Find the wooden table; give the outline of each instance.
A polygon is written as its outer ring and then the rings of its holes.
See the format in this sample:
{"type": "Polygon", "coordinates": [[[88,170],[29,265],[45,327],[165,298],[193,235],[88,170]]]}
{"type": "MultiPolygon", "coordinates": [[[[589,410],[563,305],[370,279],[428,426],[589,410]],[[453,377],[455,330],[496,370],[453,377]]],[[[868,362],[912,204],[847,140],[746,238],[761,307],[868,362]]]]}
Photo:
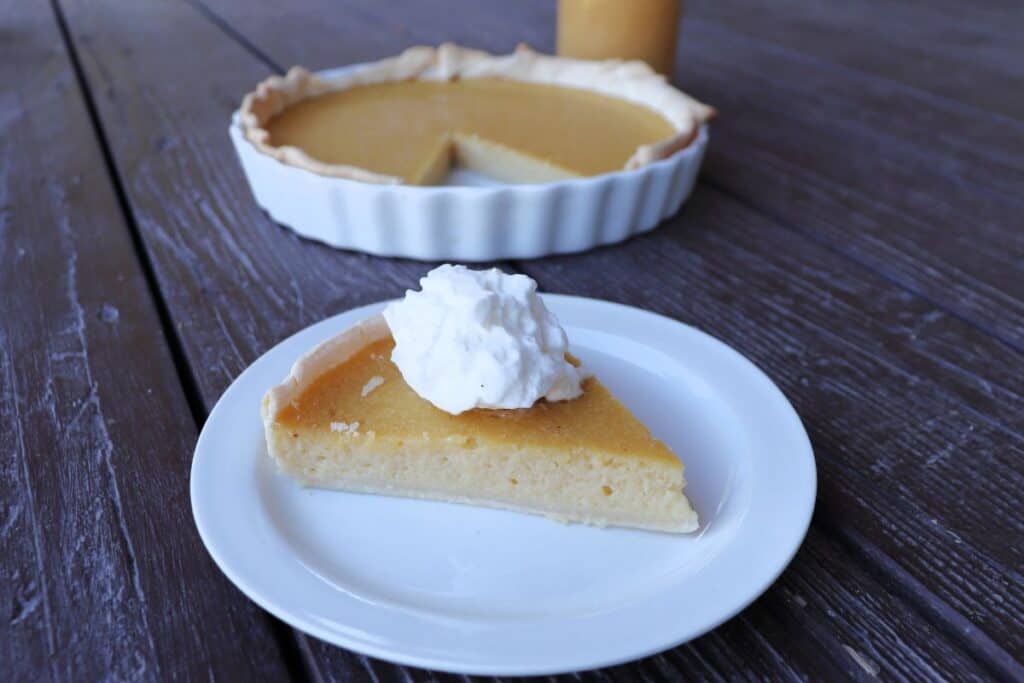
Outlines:
{"type": "MultiPolygon", "coordinates": [[[[752,358],[784,389],[804,419],[818,456],[819,502],[807,541],[775,586],[743,613],[702,638],[655,657],[583,676],[588,679],[1024,679],[1024,8],[1013,2],[779,0],[692,0],[683,24],[678,84],[721,110],[699,185],[683,211],[648,236],[581,255],[499,264],[535,277],[543,289],[631,303],[699,326],[752,358]]],[[[202,547],[191,519],[187,477],[198,428],[223,390],[256,357],[288,334],[336,312],[401,294],[430,264],[343,253],[297,238],[257,210],[230,146],[226,126],[243,93],[264,76],[296,63],[319,68],[383,57],[411,44],[451,40],[503,52],[521,40],[548,51],[553,46],[554,2],[464,1],[447,3],[304,0],[265,6],[234,0],[0,2],[0,569],[0,677],[6,680],[197,679],[431,680],[445,676],[370,660],[293,631],[252,604],[220,574],[202,547]]]]}

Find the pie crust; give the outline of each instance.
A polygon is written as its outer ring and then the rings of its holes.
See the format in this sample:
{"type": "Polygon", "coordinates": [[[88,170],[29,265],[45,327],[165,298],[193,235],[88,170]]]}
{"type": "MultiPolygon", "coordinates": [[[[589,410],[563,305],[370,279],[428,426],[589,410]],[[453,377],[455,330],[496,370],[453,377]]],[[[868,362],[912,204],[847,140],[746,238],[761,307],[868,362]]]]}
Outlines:
{"type": "Polygon", "coordinates": [[[262,415],[269,454],[283,471],[304,485],[355,492],[432,499],[508,509],[601,526],[622,526],[680,533],[696,530],[698,518],[684,493],[684,469],[681,461],[594,378],[586,379],[583,396],[569,401],[541,402],[522,410],[475,410],[452,417],[413,393],[389,359],[390,331],[382,316],[376,315],[321,343],[297,361],[283,383],[268,390],[262,402],[262,415]]]}
{"type": "Polygon", "coordinates": [[[638,61],[592,61],[542,55],[522,44],[511,54],[498,56],[448,43],[437,47],[422,46],[410,48],[398,56],[374,62],[331,79],[322,78],[300,67],[292,67],[285,76],[271,76],[246,95],[239,111],[238,122],[242,135],[256,150],[285,164],[326,176],[373,183],[398,184],[404,182],[399,177],[377,173],[356,166],[322,163],[295,146],[272,146],[266,126],[271,119],[295,103],[334,91],[375,83],[406,80],[449,81],[458,79],[497,78],[583,89],[629,101],[656,111],[668,121],[676,133],[664,140],[638,147],[624,166],[625,171],[643,167],[686,147],[696,138],[700,125],[714,116],[714,110],[674,88],[645,64],[638,61]]]}

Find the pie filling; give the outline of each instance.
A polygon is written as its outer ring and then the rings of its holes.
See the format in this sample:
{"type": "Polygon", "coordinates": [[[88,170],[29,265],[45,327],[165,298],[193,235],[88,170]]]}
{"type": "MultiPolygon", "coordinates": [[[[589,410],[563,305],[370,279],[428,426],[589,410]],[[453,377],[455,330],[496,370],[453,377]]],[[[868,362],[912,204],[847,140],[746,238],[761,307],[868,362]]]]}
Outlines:
{"type": "Polygon", "coordinates": [[[566,178],[596,175],[622,169],[638,147],[663,141],[677,133],[669,121],[654,110],[622,99],[581,89],[495,78],[444,81],[397,81],[358,86],[317,96],[291,105],[267,123],[270,145],[298,147],[315,160],[328,164],[347,165],[398,178],[409,184],[435,184],[441,181],[454,163],[506,182],[545,182],[566,178]]]}
{"type": "Polygon", "coordinates": [[[393,343],[390,337],[373,342],[318,378],[266,423],[270,452],[285,471],[306,484],[329,488],[448,500],[538,513],[559,519],[603,525],[623,525],[678,532],[696,529],[696,517],[682,491],[684,484],[682,463],[594,378],[586,380],[582,397],[568,401],[539,403],[522,410],[473,410],[457,415],[442,412],[413,392],[389,358],[393,343]]]}

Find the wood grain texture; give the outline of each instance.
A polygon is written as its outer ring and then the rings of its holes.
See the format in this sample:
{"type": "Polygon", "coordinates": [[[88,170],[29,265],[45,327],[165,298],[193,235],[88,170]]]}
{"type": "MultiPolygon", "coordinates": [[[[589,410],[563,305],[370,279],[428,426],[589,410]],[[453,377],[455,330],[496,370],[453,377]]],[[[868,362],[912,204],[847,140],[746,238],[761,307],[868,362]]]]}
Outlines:
{"type": "Polygon", "coordinates": [[[713,20],[755,38],[765,39],[846,67],[909,87],[959,105],[978,119],[997,121],[1000,116],[1024,120],[1024,75],[1020,68],[1020,36],[1024,26],[1024,9],[1016,2],[961,3],[922,1],[893,3],[882,0],[870,0],[838,6],[826,0],[786,0],[770,3],[758,3],[745,0],[730,2],[698,0],[689,4],[690,15],[713,20]]]}
{"type": "MultiPolygon", "coordinates": [[[[212,159],[194,153],[188,148],[178,148],[175,157],[162,165],[149,146],[124,147],[114,144],[119,164],[128,169],[145,165],[160,168],[160,186],[174,188],[191,181],[190,174],[212,179],[235,173],[234,198],[218,197],[222,211],[238,207],[238,213],[215,227],[240,231],[250,259],[262,266],[280,261],[284,270],[291,263],[292,277],[303,278],[295,288],[284,286],[279,273],[263,271],[263,287],[252,291],[236,282],[232,270],[217,266],[224,261],[217,251],[195,259],[203,264],[207,287],[227,290],[233,301],[263,309],[278,320],[266,320],[266,314],[248,335],[222,324],[223,316],[205,313],[203,304],[189,299],[181,289],[189,286],[174,260],[183,256],[180,250],[153,249],[158,271],[175,273],[164,281],[170,306],[193,324],[179,327],[187,352],[197,358],[198,373],[209,367],[210,376],[199,380],[205,402],[210,406],[224,386],[215,384],[223,377],[224,382],[283,333],[270,325],[285,323],[296,327],[348,306],[398,293],[426,268],[420,264],[402,264],[337,253],[297,239],[264,219],[252,204],[226,141],[218,143],[231,108],[227,107],[208,125],[201,123],[209,104],[204,101],[199,107],[194,103],[167,103],[174,120],[193,127],[191,136],[205,136],[194,145],[203,150],[222,143],[223,154],[212,159]],[[248,343],[259,349],[231,356],[232,367],[206,363],[206,349],[237,349],[248,343]],[[339,302],[323,281],[324,273],[347,280],[351,298],[339,302]],[[382,271],[394,267],[398,274],[392,283],[382,271]],[[292,307],[281,306],[274,297],[289,297],[292,307]],[[268,240],[261,250],[260,239],[268,240]]],[[[88,15],[106,30],[98,37],[71,12],[76,39],[92,47],[84,62],[91,76],[113,73],[125,89],[111,92],[109,103],[100,102],[100,110],[113,121],[159,119],[161,102],[151,94],[157,86],[150,85],[147,95],[153,102],[132,99],[133,79],[146,80],[146,70],[164,64],[163,53],[179,36],[171,29],[177,26],[195,44],[210,40],[210,49],[198,51],[219,61],[223,85],[212,79],[212,101],[238,96],[266,71],[240,50],[214,52],[223,37],[190,11],[183,15],[167,13],[152,18],[154,25],[128,17],[122,25],[95,9],[88,15]],[[130,50],[137,72],[127,72],[118,58],[130,50]],[[157,32],[165,36],[163,45],[154,36],[157,32]],[[141,54],[148,45],[154,54],[141,54]]],[[[194,218],[159,223],[149,217],[152,212],[163,216],[162,196],[146,192],[146,186],[129,186],[131,202],[147,240],[153,239],[149,229],[181,229],[183,243],[203,225],[194,218]]],[[[322,675],[401,677],[409,671],[341,653],[341,664],[322,675]]],[[[157,74],[175,83],[195,79],[207,71],[205,60],[181,61],[173,80],[165,73],[157,74]]],[[[211,229],[199,247],[224,249],[223,236],[211,229]]],[[[760,659],[773,665],[764,672],[773,672],[779,657],[766,650],[760,659]]],[[[100,80],[92,85],[97,92],[106,92],[113,81],[100,80]]],[[[177,95],[170,87],[159,95],[170,98],[177,95]]],[[[196,197],[201,202],[213,201],[204,193],[196,197]]],[[[123,137],[130,138],[141,133],[134,128],[123,137]]],[[[165,131],[146,131],[145,135],[159,135],[165,131]]],[[[322,644],[314,642],[303,646],[321,648],[322,644]]]]}
{"type": "MultiPolygon", "coordinates": [[[[900,84],[810,58],[796,51],[801,42],[795,33],[784,46],[742,35],[740,21],[726,26],[704,19],[700,4],[683,21],[678,71],[681,86],[720,109],[703,178],[769,215],[804,239],[816,241],[985,329],[1019,350],[1024,348],[1024,231],[1019,230],[1024,170],[1021,157],[1024,124],[1013,120],[981,117],[956,102],[922,94],[900,84]]],[[[520,39],[546,50],[553,46],[554,4],[540,0],[518,3],[466,2],[451,11],[460,17],[457,23],[413,0],[389,3],[387,7],[364,1],[332,6],[324,15],[376,22],[382,32],[405,37],[407,42],[438,42],[449,39],[504,52],[520,39]]],[[[295,48],[296,58],[315,66],[316,40],[295,48]]],[[[856,36],[866,50],[877,49],[868,33],[856,36]]],[[[284,26],[304,21],[296,12],[291,20],[278,16],[284,26]]],[[[1020,90],[1012,90],[1006,97],[1020,97],[1020,90]]]]}
{"type": "MultiPolygon", "coordinates": [[[[594,679],[869,677],[1014,677],[1021,669],[1012,656],[1021,646],[1020,521],[1014,513],[1021,481],[1021,383],[1018,354],[933,304],[859,266],[837,249],[768,218],[706,185],[678,219],[645,239],[586,255],[518,265],[536,276],[546,288],[613,299],[652,308],[707,329],[751,356],[785,387],[811,428],[822,476],[820,521],[782,581],[745,614],[699,640],[659,657],[593,674],[594,679]]],[[[550,39],[550,9],[540,3],[459,7],[458,20],[412,5],[303,3],[255,13],[247,4],[211,3],[221,22],[179,4],[67,3],[69,22],[107,130],[132,210],[207,408],[232,377],[265,348],[296,328],[353,305],[397,294],[428,266],[334,252],[275,227],[254,207],[223,130],[239,96],[268,71],[266,61],[328,66],[390,54],[407,43],[448,39],[504,50],[522,35],[539,45],[550,39]]],[[[434,675],[365,659],[304,637],[299,642],[315,677],[333,679],[432,680],[434,675]]]]}
{"type": "MultiPolygon", "coordinates": [[[[1024,292],[1021,264],[1024,251],[1019,220],[1024,182],[1024,122],[982,109],[972,95],[975,88],[1024,109],[1021,87],[998,88],[986,78],[995,67],[990,56],[1005,70],[1013,69],[1011,46],[1018,42],[1013,32],[999,34],[991,8],[962,6],[940,10],[887,4],[888,11],[862,3],[824,11],[822,2],[802,1],[756,6],[752,3],[697,3],[684,27],[680,67],[688,86],[722,95],[718,145],[706,172],[716,183],[782,220],[801,214],[805,222],[790,227],[831,246],[992,331],[1020,349],[1024,327],[1020,315],[1024,292]],[[965,33],[979,34],[982,25],[986,49],[961,44],[965,33]],[[917,86],[921,80],[959,89],[943,96],[917,86]],[[838,40],[839,33],[856,39],[838,40]]],[[[1018,8],[1005,16],[1024,28],[1024,13],[1018,8]]]]}
{"type": "MultiPolygon", "coordinates": [[[[830,254],[817,254],[814,270],[796,265],[809,259],[792,245],[780,251],[773,226],[762,217],[715,197],[710,189],[695,196],[683,214],[686,231],[666,227],[651,236],[611,250],[524,265],[550,291],[578,291],[578,272],[600,272],[605,276],[591,292],[598,297],[631,303],[690,322],[731,344],[764,368],[789,396],[807,426],[819,458],[819,515],[832,527],[857,530],[852,538],[869,563],[876,554],[901,567],[915,585],[928,586],[929,595],[917,595],[941,610],[946,606],[967,619],[947,621],[947,628],[969,623],[981,631],[976,650],[991,652],[1006,674],[1020,670],[1011,653],[1020,652],[1021,622],[1015,606],[1024,598],[1024,587],[1017,569],[1021,560],[1019,520],[1022,438],[947,392],[951,385],[939,371],[919,376],[905,370],[919,332],[936,313],[850,276],[842,260],[830,254]],[[859,325],[881,340],[884,328],[903,327],[896,338],[866,347],[857,337],[859,325]],[[854,301],[878,303],[859,313],[854,301]],[[802,284],[792,283],[794,270],[800,273],[802,284]],[[738,254],[729,245],[743,245],[738,254]]],[[[800,555],[788,572],[799,574],[808,568],[800,555]]]]}
{"type": "MultiPolygon", "coordinates": [[[[810,580],[786,571],[774,589],[745,611],[747,618],[732,620],[694,643],[628,664],[572,676],[559,676],[555,680],[620,681],[705,680],[869,680],[879,677],[896,680],[942,679],[985,680],[990,676],[965,654],[949,648],[944,635],[914,612],[908,612],[898,628],[875,619],[873,615],[890,610],[893,596],[863,573],[842,545],[813,529],[805,544],[814,560],[844,568],[839,575],[829,574],[810,580]],[[766,646],[766,641],[787,643],[794,652],[817,650],[819,657],[796,656],[766,646]],[[846,640],[836,640],[831,636],[838,631],[855,635],[846,640]]],[[[376,681],[435,681],[439,675],[361,657],[313,641],[320,680],[341,681],[359,678],[364,671],[376,681]]]]}
{"type": "MultiPolygon", "coordinates": [[[[997,415],[986,438],[987,447],[998,440],[1004,430],[1018,431],[1021,385],[1013,380],[1005,393],[1011,404],[1005,411],[1001,399],[985,402],[984,395],[969,388],[977,379],[989,387],[1017,363],[1017,354],[912,294],[891,285],[826,250],[802,243],[786,230],[755,215],[719,193],[710,191],[702,206],[730,206],[730,216],[716,214],[706,222],[720,230],[722,221],[747,228],[688,253],[672,251],[672,257],[659,259],[657,272],[685,269],[707,254],[719,262],[711,272],[717,284],[700,284],[706,273],[694,272],[678,286],[697,290],[703,315],[721,318],[718,308],[733,301],[739,291],[774,300],[774,306],[743,326],[772,325],[805,318],[802,327],[780,347],[788,350],[773,361],[797,367],[799,383],[829,370],[829,354],[838,353],[837,366],[845,366],[835,381],[845,402],[864,400],[872,390],[863,386],[870,376],[892,384],[894,401],[929,377],[940,377],[924,391],[937,390],[951,402],[927,407],[929,415],[948,415],[952,405],[985,422],[993,416],[968,407],[980,400],[997,415]],[[800,366],[804,334],[821,345],[812,364],[800,366]],[[965,343],[982,346],[965,362],[963,354],[965,343]],[[741,263],[752,275],[730,273],[729,264],[741,263]],[[839,344],[839,352],[826,350],[839,344]]],[[[303,7],[278,11],[271,19],[241,11],[233,2],[214,2],[213,13],[255,53],[278,65],[301,61],[315,68],[345,63],[350,44],[346,41],[288,40],[288,35],[318,36],[349,31],[362,58],[385,55],[410,41],[439,42],[443,28],[419,20],[413,28],[398,24],[364,6],[333,11],[327,4],[304,3],[303,7]]],[[[838,496],[861,505],[870,521],[879,526],[874,506],[887,496],[877,486],[883,480],[880,454],[864,445],[873,438],[893,442],[893,431],[917,423],[919,407],[895,417],[861,414],[859,428],[885,424],[887,430],[866,431],[862,442],[853,446],[863,454],[838,479],[838,496]],[[850,475],[866,465],[875,468],[872,481],[850,475]],[[859,492],[866,486],[872,495],[859,492]]],[[[987,607],[998,614],[989,626],[996,634],[1020,628],[1013,615],[998,608],[999,600],[1020,600],[1019,585],[1002,586],[1002,572],[1020,559],[1015,553],[1003,554],[1003,545],[1021,531],[1017,524],[985,550],[1000,559],[987,572],[989,584],[1002,590],[987,607]]],[[[657,242],[625,260],[616,248],[597,252],[618,263],[604,282],[619,295],[601,291],[607,297],[659,307],[639,292],[621,289],[631,272],[652,271],[647,259],[665,248],[657,242]]],[[[946,433],[936,433],[918,445],[908,441],[894,457],[910,473],[926,459],[923,449],[944,447],[953,434],[974,430],[969,423],[946,419],[946,433]]],[[[956,522],[948,506],[940,503],[930,477],[911,492],[923,500],[915,516],[941,511],[943,524],[956,522]]],[[[574,293],[595,288],[595,279],[584,274],[605,271],[603,261],[599,267],[576,266],[566,270],[562,286],[574,293]]],[[[837,422],[846,406],[834,397],[815,411],[817,394],[807,410],[813,417],[837,422]]],[[[462,15],[461,30],[477,37],[467,41],[480,46],[480,36],[499,35],[506,41],[511,30],[476,32],[472,14],[462,15]]],[[[519,264],[545,283],[555,282],[560,273],[542,264],[519,264]]],[[[1008,454],[1000,468],[1015,483],[1021,480],[1015,454],[1008,454]]],[[[647,292],[679,292],[660,275],[645,284],[647,292]]],[[[1013,483],[1003,490],[1005,505],[994,512],[1003,519],[1011,515],[1013,483]]],[[[762,355],[778,348],[779,337],[770,331],[759,344],[762,355]]],[[[964,548],[957,559],[964,570],[971,569],[976,548],[964,548]]],[[[955,597],[972,579],[964,577],[946,590],[944,597],[955,597]]],[[[996,647],[991,656],[1011,670],[1017,665],[996,647]]],[[[921,561],[915,568],[931,580],[936,569],[921,561]]],[[[985,530],[986,512],[981,513],[973,533],[985,530]]],[[[982,637],[976,648],[986,652],[994,641],[982,637]]],[[[933,534],[922,546],[949,541],[933,534]]],[[[731,336],[749,335],[742,327],[727,330],[731,336]]],[[[941,483],[956,473],[940,472],[934,478],[941,483]]],[[[893,548],[913,536],[904,531],[893,548]]],[[[501,50],[503,46],[483,42],[484,47],[501,50]]],[[[679,308],[663,310],[680,318],[679,308]]],[[[841,645],[832,649],[850,656],[841,645]]],[[[755,311],[764,304],[753,300],[755,311]]]]}
{"type": "Polygon", "coordinates": [[[0,6],[3,23],[0,106],[0,615],[0,678],[11,681],[200,679],[229,673],[252,679],[282,677],[284,672],[265,616],[235,592],[206,555],[192,524],[188,495],[189,462],[196,431],[179,381],[55,18],[48,4],[3,1],[0,6]]]}
{"type": "Polygon", "coordinates": [[[826,64],[794,55],[789,49],[747,39],[731,30],[692,21],[682,55],[693,90],[712,92],[724,111],[705,174],[717,185],[772,216],[804,238],[818,241],[1003,339],[1018,349],[1024,349],[1024,279],[1020,274],[1024,250],[1024,237],[1019,229],[1024,168],[1013,148],[1023,151],[1024,124],[988,121],[958,110],[955,105],[927,100],[878,79],[840,72],[826,64]]]}
{"type": "Polygon", "coordinates": [[[228,138],[227,125],[243,94],[265,75],[267,69],[191,7],[180,2],[89,3],[73,0],[62,3],[105,129],[119,131],[110,138],[112,152],[143,240],[206,408],[210,408],[233,378],[273,343],[326,316],[363,304],[399,295],[428,269],[423,263],[382,260],[321,247],[274,224],[256,206],[228,138]]]}

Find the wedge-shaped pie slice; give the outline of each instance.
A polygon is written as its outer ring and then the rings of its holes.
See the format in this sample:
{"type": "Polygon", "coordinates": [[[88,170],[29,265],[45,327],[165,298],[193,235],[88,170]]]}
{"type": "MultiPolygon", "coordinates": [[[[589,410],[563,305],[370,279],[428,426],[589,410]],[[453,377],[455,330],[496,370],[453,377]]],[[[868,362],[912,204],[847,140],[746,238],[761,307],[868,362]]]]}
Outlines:
{"type": "Polygon", "coordinates": [[[394,344],[385,320],[378,315],[319,345],[296,363],[287,379],[264,396],[262,410],[269,452],[283,470],[305,484],[326,488],[453,501],[541,514],[560,520],[678,532],[695,531],[698,519],[684,494],[682,462],[594,378],[585,379],[581,398],[556,402],[539,401],[530,408],[517,410],[475,409],[455,416],[438,409],[411,390],[389,357],[394,344]]]}

